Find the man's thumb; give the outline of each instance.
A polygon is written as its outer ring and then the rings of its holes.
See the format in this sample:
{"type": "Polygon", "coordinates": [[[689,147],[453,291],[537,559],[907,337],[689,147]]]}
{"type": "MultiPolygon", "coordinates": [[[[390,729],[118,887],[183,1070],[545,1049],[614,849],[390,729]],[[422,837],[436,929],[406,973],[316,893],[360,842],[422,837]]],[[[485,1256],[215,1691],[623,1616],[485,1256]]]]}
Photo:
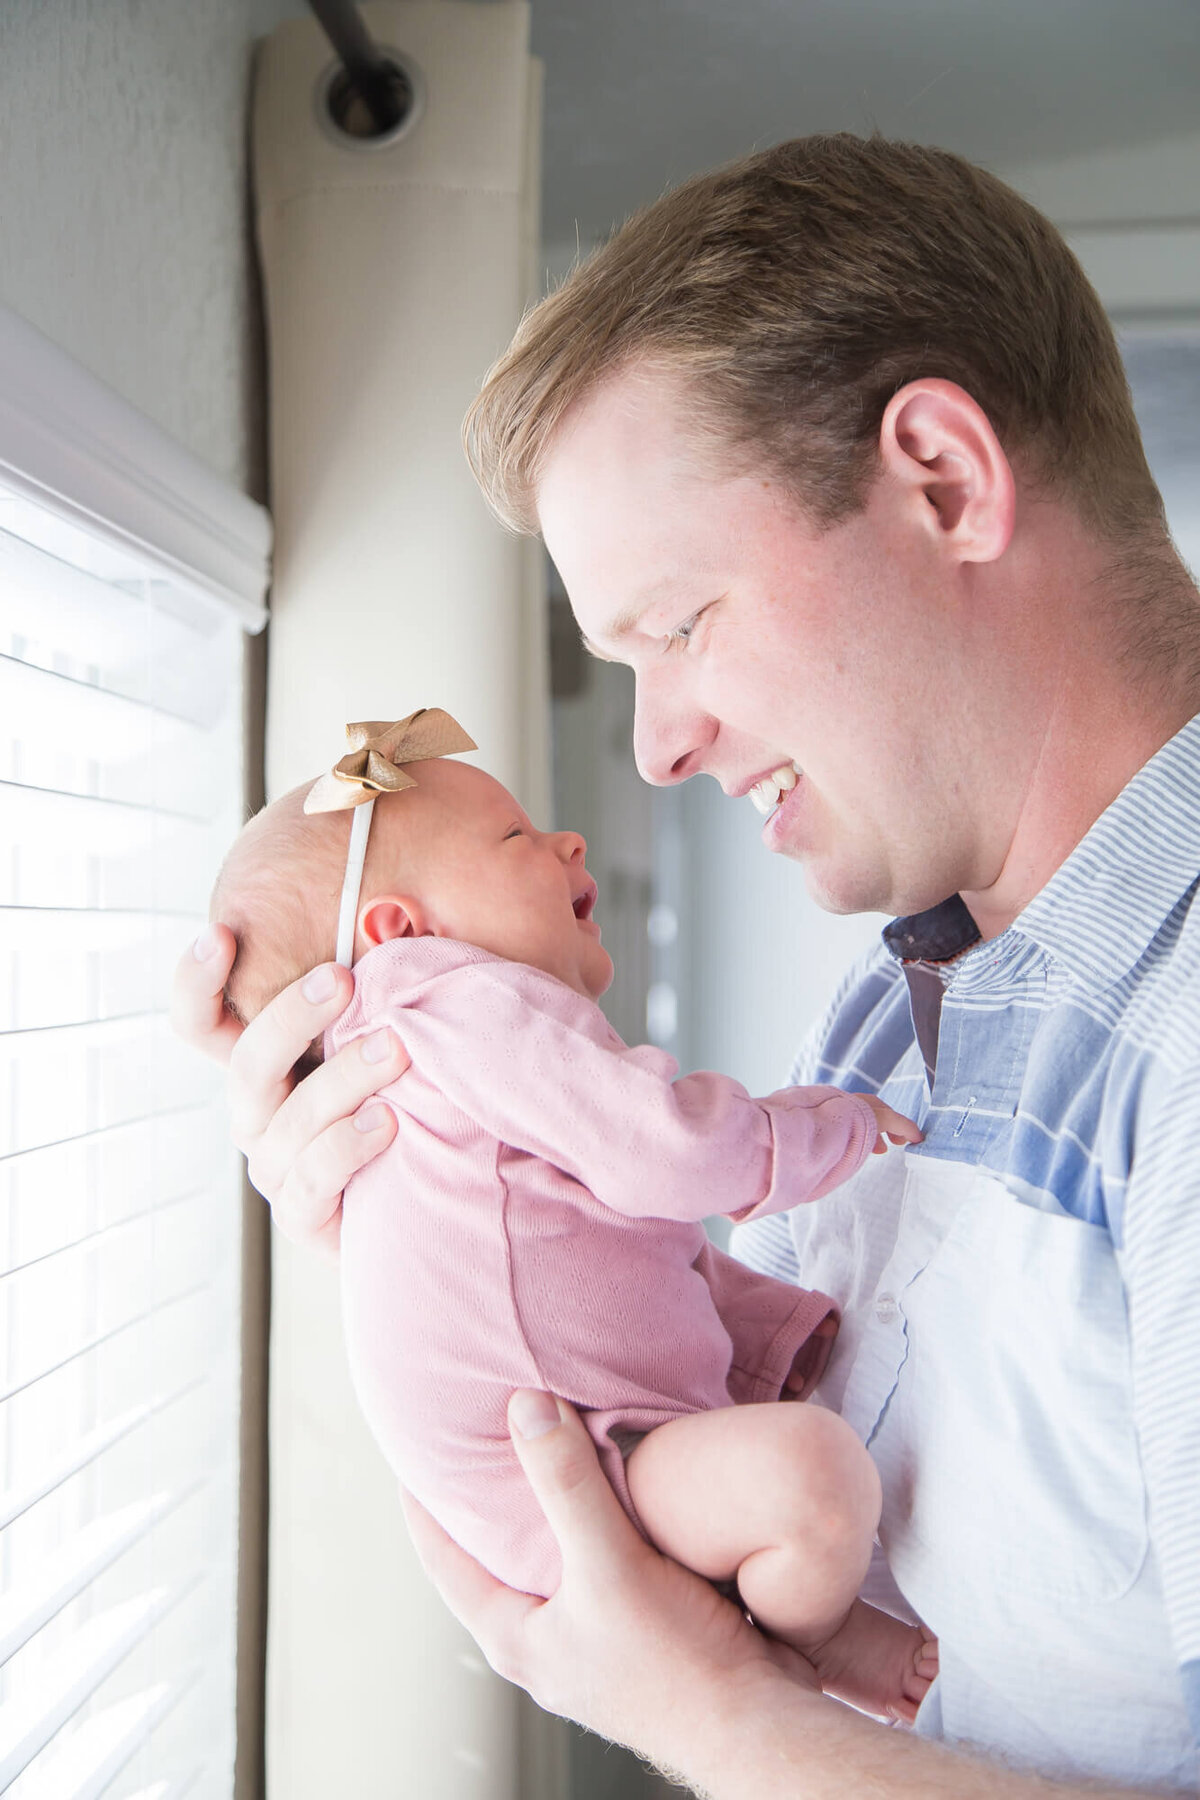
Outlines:
{"type": "Polygon", "coordinates": [[[602,1469],[593,1442],[574,1408],[550,1394],[532,1390],[518,1390],[510,1399],[508,1414],[514,1447],[537,1498],[558,1541],[565,1565],[582,1559],[594,1568],[641,1545],[641,1538],[623,1510],[602,1469]]]}
{"type": "Polygon", "coordinates": [[[559,1426],[563,1416],[558,1400],[552,1394],[535,1390],[517,1390],[510,1399],[508,1410],[510,1430],[516,1441],[527,1441],[540,1437],[559,1426]]]}

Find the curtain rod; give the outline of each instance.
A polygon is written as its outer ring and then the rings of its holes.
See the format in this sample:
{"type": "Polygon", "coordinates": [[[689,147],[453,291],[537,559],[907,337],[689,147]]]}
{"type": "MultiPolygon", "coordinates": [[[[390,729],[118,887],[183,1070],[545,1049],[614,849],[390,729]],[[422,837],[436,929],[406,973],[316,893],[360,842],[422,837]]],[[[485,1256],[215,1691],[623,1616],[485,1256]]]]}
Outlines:
{"type": "Polygon", "coordinates": [[[342,64],[346,78],[368,109],[377,133],[389,132],[402,120],[411,104],[410,86],[404,74],[376,45],[352,0],[308,0],[308,4],[342,64]]]}

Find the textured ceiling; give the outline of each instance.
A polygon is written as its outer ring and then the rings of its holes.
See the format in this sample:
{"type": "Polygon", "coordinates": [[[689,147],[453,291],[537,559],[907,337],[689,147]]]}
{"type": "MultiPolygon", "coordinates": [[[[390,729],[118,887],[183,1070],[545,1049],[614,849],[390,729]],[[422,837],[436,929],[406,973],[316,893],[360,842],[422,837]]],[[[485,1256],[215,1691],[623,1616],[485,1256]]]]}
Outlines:
{"type": "Polygon", "coordinates": [[[671,182],[753,148],[809,131],[872,130],[942,144],[996,167],[1200,130],[1200,0],[852,0],[533,0],[534,48],[546,64],[544,241],[550,246],[592,241],[671,182]]]}

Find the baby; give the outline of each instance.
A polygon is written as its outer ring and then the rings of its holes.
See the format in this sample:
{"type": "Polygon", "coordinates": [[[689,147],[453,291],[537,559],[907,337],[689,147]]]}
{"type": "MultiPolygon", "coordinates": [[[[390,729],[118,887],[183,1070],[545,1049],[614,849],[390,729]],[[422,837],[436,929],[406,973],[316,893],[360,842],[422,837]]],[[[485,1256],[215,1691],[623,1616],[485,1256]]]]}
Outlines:
{"type": "MultiPolygon", "coordinates": [[[[341,1262],[345,1332],[357,1395],[396,1476],[463,1546],[508,1585],[547,1596],[559,1583],[559,1550],[518,1465],[505,1422],[515,1387],[548,1388],[580,1408],[614,1489],[641,1532],[663,1551],[718,1584],[732,1584],[756,1623],[810,1657],[826,1690],[874,1713],[911,1721],[937,1667],[929,1637],[857,1600],[880,1514],[880,1485],[868,1453],[840,1417],[804,1400],[826,1363],[837,1321],[831,1300],[754,1273],[711,1246],[698,1221],[718,1212],[740,1220],[819,1198],[892,1141],[917,1142],[920,1131],[874,1097],[793,1087],[757,1101],[735,1082],[710,1072],[684,1076],[661,1049],[625,1046],[595,1004],[614,972],[593,915],[597,892],[577,833],[537,831],[509,792],[482,770],[430,753],[402,767],[406,788],[377,796],[354,919],[355,999],[329,1035],[329,1050],[388,1026],[408,1049],[413,1068],[383,1093],[400,1122],[393,1145],[352,1180],[344,1198],[341,1262]]],[[[243,1019],[330,952],[350,832],[343,812],[306,812],[300,788],[261,812],[235,842],[215,889],[212,914],[232,927],[240,943],[226,998],[243,1019]]]]}

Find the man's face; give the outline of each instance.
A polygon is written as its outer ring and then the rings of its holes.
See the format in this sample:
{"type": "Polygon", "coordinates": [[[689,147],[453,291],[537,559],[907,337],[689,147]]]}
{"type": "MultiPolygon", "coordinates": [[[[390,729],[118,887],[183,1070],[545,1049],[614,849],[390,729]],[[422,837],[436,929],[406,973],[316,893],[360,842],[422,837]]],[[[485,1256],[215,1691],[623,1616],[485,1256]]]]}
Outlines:
{"type": "Polygon", "coordinates": [[[550,451],[538,493],[539,521],[587,642],[598,655],[631,665],[637,680],[635,752],[640,772],[651,782],[668,785],[704,771],[731,796],[743,796],[784,768],[800,775],[763,827],[767,848],[802,861],[814,898],[831,911],[917,911],[968,885],[982,860],[959,789],[962,768],[961,701],[945,689],[930,593],[947,578],[932,532],[913,522],[911,501],[877,480],[862,512],[824,532],[813,527],[775,478],[722,474],[689,433],[681,390],[666,375],[631,373],[605,384],[570,416],[550,451]]]}

